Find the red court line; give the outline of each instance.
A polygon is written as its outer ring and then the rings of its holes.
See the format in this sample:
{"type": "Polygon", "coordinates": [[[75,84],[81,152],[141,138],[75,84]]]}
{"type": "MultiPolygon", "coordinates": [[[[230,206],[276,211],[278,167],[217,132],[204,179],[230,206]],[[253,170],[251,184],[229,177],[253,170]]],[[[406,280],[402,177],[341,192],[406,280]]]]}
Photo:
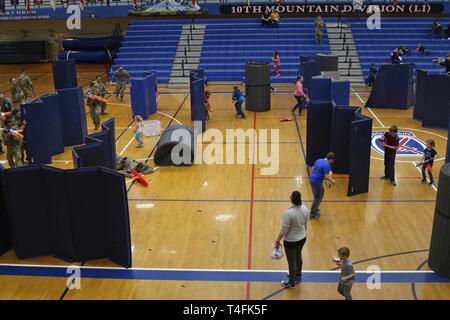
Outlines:
{"type": "MultiPolygon", "coordinates": [[[[254,195],[255,163],[256,145],[257,144],[253,143],[253,152],[252,159],[253,157],[252,165],[251,182],[250,205],[249,229],[248,255],[248,264],[247,268],[250,270],[252,266],[252,237],[253,219],[254,195]]],[[[251,283],[247,281],[246,288],[246,300],[250,300],[250,289],[251,283]]],[[[256,127],[256,112],[254,112],[253,130],[253,141],[255,141],[256,127]]]]}

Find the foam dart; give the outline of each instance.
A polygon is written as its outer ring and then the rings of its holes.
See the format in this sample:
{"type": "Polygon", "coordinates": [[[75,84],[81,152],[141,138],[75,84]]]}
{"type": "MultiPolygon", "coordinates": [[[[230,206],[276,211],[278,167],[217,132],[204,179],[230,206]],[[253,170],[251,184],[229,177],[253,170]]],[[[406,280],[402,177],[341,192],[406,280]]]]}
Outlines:
{"type": "Polygon", "coordinates": [[[148,181],[139,173],[133,168],[132,170],[131,168],[131,172],[133,176],[133,179],[137,180],[140,183],[145,187],[148,187],[148,181]]]}

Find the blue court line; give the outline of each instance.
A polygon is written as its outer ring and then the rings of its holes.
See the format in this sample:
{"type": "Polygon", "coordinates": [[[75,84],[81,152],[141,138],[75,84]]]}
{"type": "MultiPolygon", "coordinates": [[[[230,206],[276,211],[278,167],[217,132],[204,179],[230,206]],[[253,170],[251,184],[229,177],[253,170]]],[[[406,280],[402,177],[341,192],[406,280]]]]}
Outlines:
{"type": "MultiPolygon", "coordinates": [[[[153,269],[132,269],[83,267],[79,268],[81,278],[98,279],[144,280],[175,281],[208,281],[215,282],[219,281],[228,282],[279,282],[286,279],[286,271],[265,271],[243,270],[230,271],[228,270],[189,270],[153,269]]],[[[57,266],[35,266],[13,265],[0,265],[0,275],[17,276],[52,277],[58,277],[67,278],[74,273],[72,271],[67,272],[67,267],[57,266]]],[[[442,277],[432,272],[415,271],[405,272],[386,271],[379,274],[382,283],[450,283],[450,278],[442,277]]],[[[336,283],[339,279],[340,271],[328,271],[324,272],[304,271],[302,282],[317,283],[336,283]]],[[[363,283],[367,282],[368,278],[375,275],[374,273],[362,272],[356,272],[356,277],[355,282],[359,283],[363,283]]]]}
{"type": "MultiPolygon", "coordinates": [[[[134,199],[132,198],[127,201],[138,201],[169,202],[214,202],[247,203],[253,202],[260,203],[290,203],[290,200],[273,200],[257,199],[253,200],[245,199],[180,199],[160,198],[158,199],[154,198],[144,199],[146,198],[138,199],[134,199]]],[[[434,203],[436,200],[372,200],[323,200],[322,203],[434,203]]],[[[301,200],[304,202],[312,202],[315,200],[301,200]]]]}

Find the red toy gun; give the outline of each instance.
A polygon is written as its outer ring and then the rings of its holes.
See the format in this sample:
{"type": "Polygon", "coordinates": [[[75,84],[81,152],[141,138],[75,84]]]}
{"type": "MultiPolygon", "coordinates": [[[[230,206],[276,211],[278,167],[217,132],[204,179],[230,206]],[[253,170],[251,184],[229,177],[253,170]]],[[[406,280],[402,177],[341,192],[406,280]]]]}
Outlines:
{"type": "Polygon", "coordinates": [[[133,176],[132,178],[133,180],[137,180],[140,183],[145,187],[148,187],[148,181],[139,173],[133,168],[132,170],[131,168],[131,172],[133,176]]]}

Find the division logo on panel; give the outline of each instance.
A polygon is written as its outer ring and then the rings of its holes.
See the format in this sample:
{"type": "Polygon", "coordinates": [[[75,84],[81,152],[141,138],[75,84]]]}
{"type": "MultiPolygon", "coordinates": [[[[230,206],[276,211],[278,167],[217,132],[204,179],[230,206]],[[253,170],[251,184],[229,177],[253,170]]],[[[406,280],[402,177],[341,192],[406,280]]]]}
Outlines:
{"type": "MultiPolygon", "coordinates": [[[[420,157],[423,155],[423,151],[426,147],[426,144],[421,140],[415,136],[415,134],[409,131],[399,131],[398,134],[400,139],[399,146],[397,150],[397,156],[409,157],[413,157],[415,156],[420,157]]],[[[373,149],[379,153],[384,154],[383,142],[381,139],[383,138],[386,131],[373,131],[372,136],[371,145],[373,149]]]]}

